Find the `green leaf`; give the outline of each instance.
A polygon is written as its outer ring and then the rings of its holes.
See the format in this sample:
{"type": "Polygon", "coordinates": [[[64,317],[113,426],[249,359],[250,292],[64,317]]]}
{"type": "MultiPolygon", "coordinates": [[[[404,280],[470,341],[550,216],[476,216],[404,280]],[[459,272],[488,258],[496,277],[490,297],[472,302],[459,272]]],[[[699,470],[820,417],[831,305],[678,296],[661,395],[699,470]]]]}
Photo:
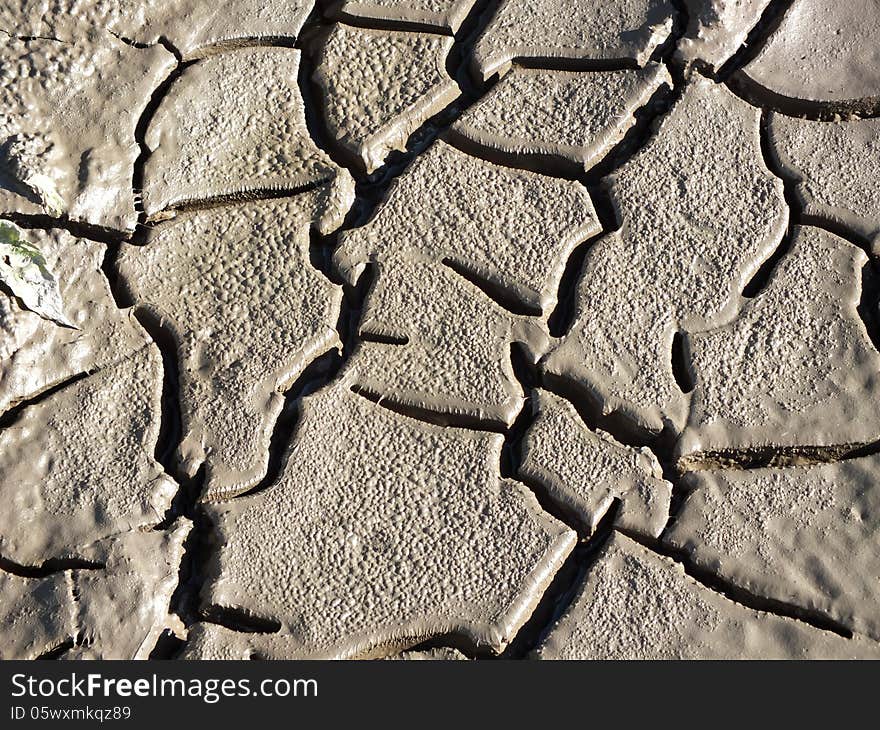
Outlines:
{"type": "Polygon", "coordinates": [[[22,239],[22,232],[14,223],[0,219],[0,278],[27,308],[45,318],[65,326],[76,327],[63,313],[63,305],[58,283],[48,268],[46,259],[36,246],[22,239]]]}

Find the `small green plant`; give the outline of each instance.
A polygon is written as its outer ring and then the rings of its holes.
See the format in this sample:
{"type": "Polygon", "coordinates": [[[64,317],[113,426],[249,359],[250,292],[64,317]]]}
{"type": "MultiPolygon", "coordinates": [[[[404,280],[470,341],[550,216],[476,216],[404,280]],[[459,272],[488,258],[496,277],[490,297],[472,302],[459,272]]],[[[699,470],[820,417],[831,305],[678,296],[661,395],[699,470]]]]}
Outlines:
{"type": "Polygon", "coordinates": [[[58,283],[49,269],[45,258],[36,246],[23,239],[21,229],[10,221],[0,220],[0,279],[27,308],[45,318],[67,327],[76,327],[63,313],[63,305],[58,283]]]}

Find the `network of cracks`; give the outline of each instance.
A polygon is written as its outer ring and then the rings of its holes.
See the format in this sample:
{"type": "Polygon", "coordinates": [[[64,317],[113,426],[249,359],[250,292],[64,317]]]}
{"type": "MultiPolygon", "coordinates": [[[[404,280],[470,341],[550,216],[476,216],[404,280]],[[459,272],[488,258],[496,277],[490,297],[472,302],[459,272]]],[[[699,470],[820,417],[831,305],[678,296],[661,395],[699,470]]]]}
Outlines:
{"type": "Polygon", "coordinates": [[[835,658],[880,656],[880,202],[875,171],[880,145],[880,6],[868,0],[620,0],[614,3],[494,0],[238,0],[221,6],[201,0],[14,0],[0,11],[0,216],[16,223],[44,254],[61,287],[68,328],[41,318],[0,290],[0,654],[5,658],[835,658]],[[65,206],[56,216],[25,183],[36,174],[53,179],[65,206]]]}

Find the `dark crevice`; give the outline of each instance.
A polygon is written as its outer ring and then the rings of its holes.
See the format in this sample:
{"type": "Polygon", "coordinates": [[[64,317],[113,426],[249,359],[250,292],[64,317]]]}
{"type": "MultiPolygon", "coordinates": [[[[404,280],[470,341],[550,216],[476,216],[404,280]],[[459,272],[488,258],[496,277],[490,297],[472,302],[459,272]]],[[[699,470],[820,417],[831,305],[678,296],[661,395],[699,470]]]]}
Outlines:
{"type": "Polygon", "coordinates": [[[501,659],[522,659],[526,657],[543,642],[546,636],[574,599],[582,577],[581,565],[583,548],[578,545],[568,556],[556,572],[551,582],[528,618],[499,657],[501,659]]]}
{"type": "MultiPolygon", "coordinates": [[[[690,23],[690,13],[687,0],[669,0],[673,10],[671,15],[672,25],[669,35],[652,52],[649,61],[657,63],[673,60],[678,63],[676,56],[679,44],[686,34],[690,23]]],[[[661,20],[654,14],[655,22],[661,20]]],[[[645,19],[650,22],[651,14],[645,19]]]]}
{"type": "Polygon", "coordinates": [[[750,280],[746,283],[742,290],[742,297],[753,298],[766,288],[778,264],[790,249],[793,243],[794,231],[800,220],[800,209],[795,186],[792,180],[785,175],[774,154],[770,140],[769,117],[766,112],[762,112],[759,124],[760,147],[764,164],[768,171],[782,181],[784,198],[788,211],[788,225],[776,249],[768,258],[764,260],[750,280]]]}
{"type": "Polygon", "coordinates": [[[621,444],[634,447],[649,447],[657,453],[670,452],[675,440],[675,435],[668,426],[658,433],[642,427],[626,414],[616,411],[607,414],[603,413],[601,398],[583,383],[548,373],[542,372],[541,387],[570,402],[590,430],[602,430],[608,433],[621,444]]]}
{"type": "Polygon", "coordinates": [[[116,243],[106,246],[101,265],[101,270],[108,284],[113,301],[118,309],[123,310],[131,308],[134,302],[118,271],[117,262],[122,250],[122,243],[116,243]]]}
{"type": "Polygon", "coordinates": [[[686,501],[690,493],[686,480],[682,478],[682,474],[677,467],[669,467],[669,473],[667,476],[667,468],[664,464],[664,477],[672,486],[670,498],[669,513],[665,525],[661,534],[665,534],[675,523],[680,515],[686,501]]]}
{"type": "Polygon", "coordinates": [[[286,466],[289,448],[299,425],[300,405],[303,398],[335,381],[348,362],[357,344],[358,338],[358,324],[361,318],[365,297],[372,285],[375,272],[373,268],[368,266],[354,287],[344,286],[344,294],[336,327],[342,349],[331,349],[313,360],[300,374],[296,380],[284,393],[284,403],[280,414],[275,423],[270,441],[266,475],[254,486],[233,498],[237,499],[257,494],[271,488],[277,481],[286,466]]]}
{"type": "Polygon", "coordinates": [[[799,224],[803,226],[809,226],[821,229],[836,236],[845,240],[849,243],[863,250],[869,257],[873,256],[872,242],[871,238],[855,231],[840,222],[824,216],[813,214],[808,214],[800,210],[798,216],[799,224]]]}
{"type": "Polygon", "coordinates": [[[845,461],[870,456],[880,455],[880,440],[859,446],[855,446],[838,458],[845,461]]]}
{"type": "Polygon", "coordinates": [[[156,461],[161,465],[166,473],[180,485],[190,481],[191,476],[183,472],[178,461],[177,447],[183,436],[183,428],[180,395],[180,376],[178,362],[178,351],[176,339],[169,327],[161,320],[160,316],[147,308],[136,307],[134,316],[161,353],[164,377],[162,386],[160,430],[154,453],[156,461]]]}
{"type": "Polygon", "coordinates": [[[13,405],[0,416],[0,430],[13,426],[18,420],[26,409],[38,405],[71,386],[77,383],[97,371],[79,373],[59,383],[45,389],[31,397],[17,402],[13,405]]]}
{"type": "Polygon", "coordinates": [[[65,654],[73,648],[75,644],[74,639],[68,639],[57,646],[50,649],[34,658],[36,660],[45,660],[47,661],[58,660],[65,654]]]}
{"type": "Polygon", "coordinates": [[[790,225],[777,247],[768,258],[764,260],[750,280],[745,285],[742,290],[742,296],[749,299],[757,297],[768,285],[776,268],[782,259],[790,250],[794,238],[790,225]]]}
{"type": "MultiPolygon", "coordinates": [[[[285,469],[290,447],[300,423],[300,400],[335,379],[342,365],[342,358],[339,352],[334,349],[325,353],[310,363],[288,390],[283,394],[284,400],[281,412],[275,422],[270,440],[268,462],[265,475],[258,483],[234,498],[249,496],[268,490],[278,481],[285,469]]],[[[217,501],[225,501],[225,497],[219,496],[217,501]]]]}
{"type": "Polygon", "coordinates": [[[831,122],[850,119],[870,119],[880,117],[880,95],[865,98],[836,101],[815,101],[788,97],[777,93],[763,86],[742,71],[732,75],[726,82],[726,87],[747,103],[753,106],[785,115],[820,122],[831,122]]]}
{"type": "Polygon", "coordinates": [[[540,374],[527,345],[521,342],[513,342],[510,347],[511,365],[516,379],[522,388],[524,393],[528,393],[536,388],[540,386],[540,374]]]}
{"type": "MultiPolygon", "coordinates": [[[[200,470],[189,489],[185,490],[187,501],[178,505],[176,510],[190,518],[193,526],[183,545],[183,552],[178,571],[178,583],[170,599],[169,612],[178,617],[188,627],[201,620],[200,594],[207,574],[208,565],[216,547],[213,532],[214,525],[198,500],[203,485],[204,471],[200,470]]],[[[164,651],[175,653],[180,649],[180,642],[174,636],[164,641],[161,636],[153,652],[164,651]]]]}
{"type": "Polygon", "coordinates": [[[675,515],[679,499],[679,488],[682,472],[674,454],[674,448],[677,438],[671,427],[659,433],[643,431],[634,431],[631,419],[617,413],[602,414],[600,403],[588,390],[570,380],[561,378],[539,371],[541,376],[540,387],[568,402],[575,410],[586,427],[593,432],[600,430],[610,435],[616,442],[631,448],[649,450],[660,465],[663,479],[672,485],[671,515],[675,515]]]}
{"type": "Polygon", "coordinates": [[[584,168],[582,164],[560,154],[536,152],[506,151],[500,148],[487,146],[467,135],[455,127],[450,127],[443,135],[444,141],[470,156],[488,161],[499,166],[528,171],[538,174],[569,180],[578,180],[582,178],[584,168]]]}
{"type": "Polygon", "coordinates": [[[671,352],[671,367],[674,379],[680,391],[684,394],[692,393],[695,387],[695,378],[689,367],[690,358],[688,356],[685,338],[681,331],[677,331],[673,337],[671,352]]]}
{"type": "MultiPolygon", "coordinates": [[[[682,96],[686,84],[683,66],[674,59],[674,51],[686,25],[686,12],[677,2],[678,17],[669,40],[660,51],[659,60],[666,65],[673,80],[673,87],[663,83],[652,95],[648,101],[634,112],[634,123],[623,136],[602,158],[585,171],[581,169],[557,170],[557,176],[579,181],[587,187],[602,229],[601,233],[580,244],[570,254],[558,289],[557,304],[548,321],[550,334],[555,337],[564,336],[575,322],[577,288],[593,245],[604,236],[620,229],[622,221],[610,191],[609,177],[647,146],[655,136],[662,121],[682,96]]],[[[644,441],[648,434],[640,433],[634,437],[639,441],[644,441]]],[[[524,158],[528,169],[529,160],[524,158]]],[[[517,162],[512,158],[506,162],[517,162]]]]}
{"type": "Polygon", "coordinates": [[[37,566],[25,566],[14,562],[0,555],[0,570],[7,573],[23,578],[35,579],[44,578],[59,573],[74,570],[104,570],[105,564],[98,562],[75,558],[56,558],[50,559],[37,566]]]}
{"type": "Polygon", "coordinates": [[[336,22],[354,27],[370,30],[396,32],[407,32],[449,36],[453,34],[450,30],[427,22],[422,22],[357,16],[344,11],[339,8],[330,8],[326,13],[327,18],[336,22]]]}
{"type": "Polygon", "coordinates": [[[612,206],[601,206],[607,194],[604,190],[606,178],[627,162],[654,137],[659,120],[669,111],[680,96],[685,82],[679,66],[669,66],[675,84],[672,88],[665,82],[659,86],[645,103],[633,111],[633,124],[626,130],[621,139],[601,156],[590,161],[586,170],[582,164],[563,156],[552,154],[509,152],[485,146],[454,129],[447,130],[443,135],[444,140],[466,154],[489,161],[493,164],[582,183],[590,190],[599,190],[599,206],[594,202],[605,232],[619,228],[616,212],[612,206]],[[604,219],[600,207],[606,208],[604,219]]]}
{"type": "MultiPolygon", "coordinates": [[[[585,521],[581,514],[567,505],[558,501],[550,492],[545,485],[538,480],[516,471],[509,478],[514,479],[528,488],[537,500],[542,510],[574,531],[580,540],[585,540],[591,537],[594,531],[591,525],[585,521]]],[[[519,464],[520,453],[517,449],[516,457],[519,464]]],[[[529,423],[532,418],[528,418],[529,423]]]]}
{"type": "Polygon", "coordinates": [[[864,266],[862,270],[862,285],[860,301],[857,307],[857,311],[865,326],[868,335],[875,349],[880,353],[880,263],[875,259],[870,259],[864,266]]]}
{"type": "MultiPolygon", "coordinates": [[[[600,233],[591,240],[595,242],[604,236],[619,231],[622,227],[622,220],[616,205],[611,194],[609,181],[605,179],[587,186],[588,191],[598,220],[602,229],[600,233]]],[[[587,255],[583,258],[586,262],[587,255]]]]}
{"type": "Polygon", "coordinates": [[[469,414],[457,413],[447,413],[397,401],[393,397],[376,393],[363,386],[353,385],[350,390],[358,395],[391,412],[429,424],[442,427],[468,429],[466,430],[496,433],[504,433],[506,429],[506,424],[499,420],[481,418],[469,414]]]}
{"type": "MultiPolygon", "coordinates": [[[[504,434],[504,440],[499,467],[499,475],[503,478],[524,481],[519,473],[522,460],[521,449],[523,440],[535,417],[534,409],[528,399],[511,426],[504,434]]],[[[544,493],[546,491],[541,484],[537,490],[532,490],[536,495],[540,492],[539,502],[548,504],[548,510],[551,514],[555,511],[562,514],[562,510],[557,509],[544,493]]],[[[533,394],[526,389],[528,398],[532,398],[533,394]]]]}
{"type": "Polygon", "coordinates": [[[554,577],[535,609],[510,643],[506,650],[499,656],[503,659],[520,659],[528,656],[541,646],[556,624],[568,610],[582,589],[590,567],[610,537],[620,509],[620,502],[617,499],[605,514],[588,541],[579,543],[569,555],[554,577]]]}
{"type": "Polygon", "coordinates": [[[141,49],[146,49],[158,45],[162,47],[174,56],[178,64],[183,60],[182,55],[175,45],[165,36],[160,36],[157,40],[155,44],[151,43],[146,43],[140,42],[122,35],[107,28],[107,32],[121,42],[134,48],[141,49]]]}
{"type": "Polygon", "coordinates": [[[135,206],[138,216],[138,225],[141,229],[146,226],[147,218],[143,208],[144,166],[151,152],[146,143],[146,135],[150,124],[161,103],[174,83],[179,79],[186,69],[194,63],[193,61],[182,62],[178,60],[177,64],[160,84],[154,89],[135,126],[135,141],[139,149],[139,153],[133,165],[132,187],[134,195],[135,206]]]}
{"type": "Polygon", "coordinates": [[[398,336],[375,332],[367,331],[361,329],[359,333],[361,342],[367,342],[392,346],[407,346],[410,341],[408,336],[398,336]]]}
{"type": "MultiPolygon", "coordinates": [[[[179,373],[176,341],[169,328],[151,310],[135,309],[135,316],[160,352],[163,366],[160,430],[155,449],[155,458],[167,475],[177,483],[178,488],[163,518],[153,529],[157,531],[169,531],[180,518],[190,519],[192,527],[184,542],[181,559],[178,568],[178,582],[169,602],[169,613],[177,616],[188,626],[199,618],[198,594],[204,579],[204,566],[207,560],[206,545],[210,543],[211,525],[199,503],[205,480],[205,464],[200,465],[196,473],[190,476],[181,469],[178,452],[178,447],[183,436],[179,373]]],[[[150,654],[151,658],[172,656],[180,639],[162,634],[150,654]]],[[[115,281],[114,293],[124,300],[130,296],[123,282],[115,281]]]]}
{"type": "Polygon", "coordinates": [[[362,226],[374,217],[377,209],[386,198],[393,183],[477,98],[463,70],[473,39],[483,28],[482,9],[490,3],[478,2],[461,27],[447,59],[448,74],[459,83],[463,93],[439,112],[427,120],[407,138],[404,151],[394,150],[387,156],[383,165],[369,175],[365,173],[362,160],[336,141],[329,132],[321,110],[322,92],[312,80],[320,50],[331,23],[317,17],[304,29],[296,46],[302,51],[299,82],[305,105],[307,128],[313,140],[337,164],[350,170],[356,182],[355,202],[341,230],[349,230],[362,226]]]}
{"type": "Polygon", "coordinates": [[[69,41],[52,36],[32,35],[18,34],[4,28],[0,28],[0,33],[6,35],[9,39],[23,42],[46,41],[56,43],[71,43],[69,41]]]}
{"type": "Polygon", "coordinates": [[[771,35],[778,29],[790,7],[794,4],[794,0],[771,0],[762,13],[758,21],[748,34],[742,46],[711,77],[718,82],[726,82],[730,77],[753,61],[760,52],[771,35]]]}
{"type": "Polygon", "coordinates": [[[511,65],[526,69],[554,71],[585,72],[610,72],[630,70],[636,71],[641,68],[635,59],[626,57],[601,59],[597,58],[559,58],[518,56],[511,59],[511,65]]]}
{"type": "Polygon", "coordinates": [[[212,605],[205,608],[201,615],[204,621],[222,626],[228,629],[242,633],[265,634],[275,634],[281,631],[281,623],[274,619],[258,616],[244,609],[236,607],[227,607],[216,605],[212,605]]]}
{"type": "Polygon", "coordinates": [[[703,587],[740,605],[753,610],[795,620],[820,630],[827,631],[848,639],[853,637],[852,631],[835,621],[820,613],[781,601],[756,595],[740,587],[729,583],[711,571],[696,565],[686,551],[675,548],[660,540],[654,540],[617,528],[620,532],[652,552],[670,559],[679,564],[687,575],[703,587]]]}
{"type": "Polygon", "coordinates": [[[178,654],[186,643],[167,629],[162,631],[154,647],[148,655],[148,659],[153,660],[165,660],[174,659],[178,654]]]}
{"type": "Polygon", "coordinates": [[[471,270],[467,266],[448,258],[444,258],[441,263],[466,280],[481,291],[490,299],[504,309],[515,315],[530,316],[540,316],[542,312],[539,306],[530,304],[523,301],[512,292],[501,284],[493,281],[471,270]]]}
{"type": "Polygon", "coordinates": [[[612,147],[607,153],[578,179],[589,188],[606,187],[605,178],[613,174],[645,148],[655,137],[663,120],[682,97],[686,83],[681,65],[670,59],[665,62],[673,80],[672,88],[664,84],[653,94],[646,104],[636,110],[634,114],[635,122],[627,131],[621,141],[612,147]]]}
{"type": "Polygon", "coordinates": [[[496,15],[501,4],[501,0],[476,0],[455,35],[455,41],[446,59],[446,69],[449,76],[457,82],[463,96],[475,100],[489,89],[498,79],[491,80],[487,84],[472,76],[470,65],[472,55],[476,42],[496,15]]]}
{"type": "Polygon", "coordinates": [[[619,500],[615,500],[592,531],[574,511],[553,497],[545,486],[536,480],[525,478],[520,474],[523,441],[537,414],[532,403],[536,388],[541,387],[541,374],[522,346],[515,342],[511,349],[511,359],[515,375],[524,392],[529,396],[517,418],[505,434],[499,470],[503,478],[516,480],[532,493],[542,509],[575,532],[581,541],[569,555],[557,571],[535,608],[500,657],[504,659],[523,658],[535,650],[542,642],[553,626],[568,608],[580,589],[589,562],[596,551],[606,541],[617,518],[621,505],[619,500]]]}
{"type": "Polygon", "coordinates": [[[511,361],[515,376],[527,398],[517,417],[505,433],[498,473],[504,478],[518,481],[530,490],[543,510],[582,536],[586,534],[579,516],[564,504],[557,501],[550,493],[546,486],[521,474],[523,440],[537,415],[535,404],[536,389],[540,382],[540,376],[525,347],[520,343],[512,343],[511,348],[511,361]]]}
{"type": "Polygon", "coordinates": [[[63,230],[75,237],[107,245],[113,245],[125,239],[129,233],[73,220],[63,216],[58,218],[43,214],[22,214],[10,211],[3,213],[2,218],[11,221],[24,230],[36,230],[49,231],[55,229],[63,230]]]}
{"type": "Polygon", "coordinates": [[[325,275],[325,277],[337,284],[342,283],[339,281],[334,281],[335,275],[332,264],[332,249],[326,245],[325,237],[317,230],[313,226],[310,230],[309,261],[313,268],[325,275]]]}

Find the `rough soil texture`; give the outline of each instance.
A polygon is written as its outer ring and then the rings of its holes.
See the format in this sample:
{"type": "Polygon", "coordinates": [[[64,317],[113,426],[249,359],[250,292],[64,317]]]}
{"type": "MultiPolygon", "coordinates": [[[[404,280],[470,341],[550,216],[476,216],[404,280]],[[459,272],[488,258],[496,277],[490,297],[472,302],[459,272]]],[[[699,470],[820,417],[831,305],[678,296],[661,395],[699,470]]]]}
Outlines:
{"type": "Polygon", "coordinates": [[[0,658],[314,658],[418,660],[531,659],[880,658],[880,197],[876,186],[880,130],[880,5],[866,0],[623,0],[619,3],[491,0],[403,0],[209,3],[202,0],[12,0],[0,9],[0,217],[17,223],[59,281],[67,328],[42,318],[0,286],[0,658]],[[47,179],[61,202],[47,205],[47,179]]]}

